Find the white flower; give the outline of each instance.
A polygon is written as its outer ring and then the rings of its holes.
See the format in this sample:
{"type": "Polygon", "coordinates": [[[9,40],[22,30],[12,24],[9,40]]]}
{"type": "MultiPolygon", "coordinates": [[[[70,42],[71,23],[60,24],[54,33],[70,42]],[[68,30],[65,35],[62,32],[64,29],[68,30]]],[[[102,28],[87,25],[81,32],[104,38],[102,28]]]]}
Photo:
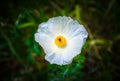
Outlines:
{"type": "Polygon", "coordinates": [[[38,30],[36,34],[35,32],[35,41],[39,43],[43,48],[46,55],[45,54],[45,59],[48,61],[52,64],[65,65],[71,63],[73,59],[76,55],[80,54],[81,50],[82,47],[85,42],[87,37],[88,37],[88,34],[86,30],[83,25],[80,25],[77,21],[70,18],[71,17],[62,16],[64,17],[58,16],[60,17],[55,17],[51,18],[46,22],[40,24],[38,30]]]}

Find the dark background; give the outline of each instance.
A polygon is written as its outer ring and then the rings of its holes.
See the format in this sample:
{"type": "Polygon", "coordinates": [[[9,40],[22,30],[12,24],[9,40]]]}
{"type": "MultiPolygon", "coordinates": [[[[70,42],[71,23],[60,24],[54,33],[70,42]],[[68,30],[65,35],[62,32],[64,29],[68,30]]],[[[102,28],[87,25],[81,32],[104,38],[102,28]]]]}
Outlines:
{"type": "Polygon", "coordinates": [[[6,0],[2,1],[2,0],[0,2],[0,81],[119,81],[120,77],[120,54],[120,19],[120,1],[118,0],[6,0]],[[65,16],[63,15],[69,16],[79,21],[79,23],[83,24],[86,28],[89,34],[89,36],[86,43],[83,47],[81,54],[74,58],[73,62],[71,64],[63,66],[53,65],[49,64],[48,62],[44,60],[44,53],[41,47],[35,42],[34,38],[34,34],[37,30],[39,24],[46,21],[50,18],[56,16],[65,16]]]}

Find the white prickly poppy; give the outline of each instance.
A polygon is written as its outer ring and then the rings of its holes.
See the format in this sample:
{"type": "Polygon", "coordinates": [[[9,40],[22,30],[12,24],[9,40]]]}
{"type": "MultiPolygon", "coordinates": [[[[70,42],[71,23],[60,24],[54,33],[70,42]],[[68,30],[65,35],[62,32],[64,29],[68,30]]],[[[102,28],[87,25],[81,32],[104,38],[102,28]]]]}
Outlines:
{"type": "Polygon", "coordinates": [[[51,18],[46,22],[41,23],[39,26],[37,33],[35,33],[35,41],[39,43],[42,47],[44,49],[45,55],[45,59],[48,61],[52,64],[63,65],[70,64],[75,56],[81,53],[81,49],[86,40],[86,39],[88,36],[88,34],[86,30],[83,25],[79,24],[76,20],[74,20],[69,17],[63,16],[64,17],[58,16],[60,17],[55,17],[51,18]]]}

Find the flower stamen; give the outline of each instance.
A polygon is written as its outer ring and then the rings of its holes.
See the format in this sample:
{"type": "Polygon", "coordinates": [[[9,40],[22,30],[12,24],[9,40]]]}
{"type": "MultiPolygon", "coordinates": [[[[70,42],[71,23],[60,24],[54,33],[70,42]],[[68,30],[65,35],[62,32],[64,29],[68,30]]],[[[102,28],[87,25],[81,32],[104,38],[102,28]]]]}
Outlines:
{"type": "Polygon", "coordinates": [[[67,43],[66,38],[60,35],[55,38],[55,43],[58,47],[62,47],[62,48],[66,46],[67,43]]]}

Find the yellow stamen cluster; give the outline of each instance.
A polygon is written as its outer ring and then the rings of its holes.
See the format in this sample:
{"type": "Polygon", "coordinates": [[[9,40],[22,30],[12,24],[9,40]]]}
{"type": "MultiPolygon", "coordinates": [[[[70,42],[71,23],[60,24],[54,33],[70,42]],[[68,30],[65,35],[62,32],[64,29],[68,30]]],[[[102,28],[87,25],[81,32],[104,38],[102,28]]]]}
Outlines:
{"type": "Polygon", "coordinates": [[[66,46],[67,43],[66,38],[60,35],[55,38],[55,43],[58,47],[62,47],[62,48],[66,46]]]}

